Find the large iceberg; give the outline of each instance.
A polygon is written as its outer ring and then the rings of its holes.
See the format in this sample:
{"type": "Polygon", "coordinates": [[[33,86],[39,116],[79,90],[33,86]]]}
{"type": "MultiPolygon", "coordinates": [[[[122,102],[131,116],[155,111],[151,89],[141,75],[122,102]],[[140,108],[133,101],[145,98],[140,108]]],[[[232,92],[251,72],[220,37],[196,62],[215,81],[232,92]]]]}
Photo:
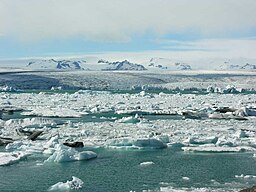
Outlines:
{"type": "Polygon", "coordinates": [[[97,155],[95,152],[89,151],[85,151],[79,152],[72,148],[68,147],[65,146],[61,144],[57,144],[55,151],[45,162],[58,162],[58,163],[62,162],[75,161],[79,161],[92,159],[97,157],[97,155]]]}

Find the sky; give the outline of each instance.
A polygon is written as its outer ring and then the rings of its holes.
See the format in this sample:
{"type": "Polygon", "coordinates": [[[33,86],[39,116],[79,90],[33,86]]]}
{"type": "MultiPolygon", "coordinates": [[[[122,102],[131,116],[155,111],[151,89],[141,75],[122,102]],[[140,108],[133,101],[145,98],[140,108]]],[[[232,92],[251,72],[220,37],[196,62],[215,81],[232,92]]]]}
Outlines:
{"type": "Polygon", "coordinates": [[[37,57],[72,56],[79,55],[102,54],[118,54],[123,55],[132,54],[136,55],[141,54],[145,54],[149,56],[161,56],[172,57],[176,55],[180,57],[233,57],[256,58],[256,0],[77,0],[73,1],[67,0],[0,0],[0,59],[5,59],[37,57]]]}

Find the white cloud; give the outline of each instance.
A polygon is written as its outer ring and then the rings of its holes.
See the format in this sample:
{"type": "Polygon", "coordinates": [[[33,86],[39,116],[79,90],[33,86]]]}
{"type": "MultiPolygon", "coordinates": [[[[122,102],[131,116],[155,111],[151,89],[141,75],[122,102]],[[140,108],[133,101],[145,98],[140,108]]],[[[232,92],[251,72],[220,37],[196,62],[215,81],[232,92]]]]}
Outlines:
{"type": "Polygon", "coordinates": [[[152,32],[159,37],[170,32],[184,32],[189,33],[198,32],[205,36],[227,35],[231,32],[237,32],[242,33],[256,28],[256,1],[254,0],[157,0],[74,0],[76,1],[65,0],[0,0],[0,33],[7,34],[25,41],[34,40],[41,40],[49,38],[60,38],[77,37],[99,41],[129,41],[133,35],[142,35],[147,32],[152,32]]]}
{"type": "MultiPolygon", "coordinates": [[[[210,54],[215,54],[216,56],[237,57],[255,58],[256,43],[256,39],[252,38],[250,39],[205,39],[194,41],[161,41],[166,43],[167,45],[163,48],[168,49],[187,50],[191,51],[195,50],[199,50],[207,52],[210,52],[210,54]]],[[[203,53],[206,54],[207,56],[207,53],[203,53]]]]}

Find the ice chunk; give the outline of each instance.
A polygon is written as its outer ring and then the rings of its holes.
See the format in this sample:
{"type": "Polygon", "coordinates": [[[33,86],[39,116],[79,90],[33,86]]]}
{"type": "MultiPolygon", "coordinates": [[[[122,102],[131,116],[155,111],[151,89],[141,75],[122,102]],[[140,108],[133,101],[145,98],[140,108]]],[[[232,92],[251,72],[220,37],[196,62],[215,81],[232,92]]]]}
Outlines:
{"type": "Polygon", "coordinates": [[[225,94],[230,93],[239,93],[243,90],[242,89],[238,89],[234,86],[232,85],[228,85],[225,89],[224,88],[222,92],[225,94]]]}
{"type": "Polygon", "coordinates": [[[148,166],[156,164],[155,163],[151,161],[147,161],[149,162],[144,162],[140,163],[140,166],[148,166]]]}
{"type": "Polygon", "coordinates": [[[252,175],[246,175],[242,174],[240,175],[235,175],[235,178],[250,179],[256,179],[256,176],[252,175]]]}
{"type": "Polygon", "coordinates": [[[12,153],[4,152],[0,152],[0,166],[7,165],[8,165],[19,162],[22,159],[28,156],[29,154],[30,156],[30,153],[22,152],[10,152],[12,153]]]}
{"type": "Polygon", "coordinates": [[[72,180],[70,181],[64,182],[66,183],[60,182],[59,182],[51,186],[48,190],[49,191],[66,191],[64,192],[71,190],[77,190],[82,188],[84,183],[82,180],[74,176],[72,176],[72,180]]]}
{"type": "Polygon", "coordinates": [[[87,160],[92,159],[97,157],[97,154],[95,152],[89,151],[84,151],[77,154],[77,160],[80,160],[78,161],[83,160],[87,160]]]}
{"type": "Polygon", "coordinates": [[[195,147],[182,147],[182,150],[186,151],[201,152],[238,152],[247,151],[251,151],[255,150],[254,148],[245,146],[237,147],[220,146],[218,147],[212,144],[205,144],[207,145],[202,145],[195,147]]]}
{"type": "Polygon", "coordinates": [[[126,138],[120,138],[108,140],[106,143],[106,145],[111,146],[121,147],[124,146],[131,146],[133,145],[133,141],[134,141],[132,138],[128,137],[126,138]]]}
{"type": "Polygon", "coordinates": [[[134,146],[145,148],[145,147],[148,148],[154,148],[159,149],[166,148],[167,146],[166,144],[159,140],[154,138],[147,138],[143,139],[138,139],[134,142],[134,146]]]}
{"type": "Polygon", "coordinates": [[[74,161],[87,160],[92,159],[97,157],[97,154],[91,151],[87,151],[79,152],[72,148],[64,146],[65,145],[57,144],[56,151],[44,162],[59,162],[57,163],[63,162],[74,161]]]}
{"type": "Polygon", "coordinates": [[[24,119],[11,119],[6,121],[5,124],[6,127],[22,127],[27,128],[31,127],[36,128],[41,128],[46,126],[47,127],[56,127],[57,124],[56,123],[54,120],[42,118],[26,118],[24,119]]]}
{"type": "Polygon", "coordinates": [[[243,120],[247,120],[247,119],[240,115],[235,114],[234,116],[232,113],[211,113],[213,114],[209,114],[208,117],[210,119],[228,119],[243,120]]]}
{"type": "Polygon", "coordinates": [[[238,109],[235,113],[237,116],[256,116],[256,109],[245,107],[241,107],[243,108],[238,109]]]}
{"type": "Polygon", "coordinates": [[[23,112],[22,115],[33,116],[51,117],[81,117],[86,113],[77,112],[71,109],[63,108],[40,108],[33,110],[29,112],[23,112]]]}
{"type": "Polygon", "coordinates": [[[135,117],[131,116],[132,117],[123,117],[122,119],[118,120],[116,120],[116,122],[123,123],[136,123],[140,122],[140,120],[138,116],[136,114],[135,117]]]}
{"type": "Polygon", "coordinates": [[[58,145],[59,141],[58,140],[59,136],[58,135],[51,137],[51,139],[49,141],[48,140],[44,146],[44,148],[54,148],[57,143],[58,145]]]}
{"type": "Polygon", "coordinates": [[[5,149],[8,151],[12,150],[16,150],[19,149],[23,144],[24,146],[24,142],[20,141],[15,141],[12,143],[8,143],[10,144],[6,145],[5,149]]]}
{"type": "Polygon", "coordinates": [[[246,137],[245,131],[242,130],[238,130],[235,134],[236,137],[238,138],[242,138],[246,137]]]}
{"type": "Polygon", "coordinates": [[[144,91],[142,91],[138,94],[143,97],[144,96],[146,95],[146,92],[144,91]]]}
{"type": "Polygon", "coordinates": [[[198,138],[193,137],[188,139],[188,143],[193,144],[209,144],[213,143],[214,144],[218,141],[218,137],[210,137],[202,138],[198,139],[198,138]]]}
{"type": "Polygon", "coordinates": [[[154,138],[140,138],[136,139],[128,137],[126,138],[121,138],[109,140],[106,144],[108,146],[110,146],[120,148],[140,148],[150,148],[159,149],[166,148],[167,146],[164,142],[158,139],[154,138]]]}

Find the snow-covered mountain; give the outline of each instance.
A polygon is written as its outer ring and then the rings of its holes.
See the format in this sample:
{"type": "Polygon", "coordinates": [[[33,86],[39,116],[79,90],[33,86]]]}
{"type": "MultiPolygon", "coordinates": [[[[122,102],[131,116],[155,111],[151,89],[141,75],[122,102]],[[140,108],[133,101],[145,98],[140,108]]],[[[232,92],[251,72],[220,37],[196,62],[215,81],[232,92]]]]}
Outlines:
{"type": "Polygon", "coordinates": [[[101,70],[134,70],[138,71],[147,70],[143,65],[137,64],[132,63],[127,60],[114,62],[110,62],[102,60],[99,60],[98,63],[106,63],[109,65],[104,69],[101,70]]]}
{"type": "Polygon", "coordinates": [[[250,63],[242,64],[233,64],[229,61],[225,61],[224,64],[220,65],[220,69],[223,70],[256,70],[256,65],[254,64],[248,64],[250,63]]]}
{"type": "Polygon", "coordinates": [[[190,65],[183,63],[179,62],[175,62],[169,59],[165,58],[153,58],[147,63],[145,63],[149,69],[156,70],[156,69],[165,70],[190,70],[192,69],[190,65]]]}
{"type": "Polygon", "coordinates": [[[89,59],[89,63],[88,61],[84,59],[68,60],[61,60],[51,59],[47,60],[43,59],[45,60],[34,60],[29,62],[26,66],[27,68],[34,69],[39,69],[60,70],[90,70],[94,71],[109,70],[134,70],[138,71],[142,70],[146,70],[146,69],[143,65],[132,63],[127,60],[121,61],[112,62],[100,59],[97,60],[93,59],[89,59]]]}
{"type": "Polygon", "coordinates": [[[63,70],[61,69],[68,70],[81,70],[85,69],[81,66],[86,63],[86,61],[80,60],[74,61],[76,60],[60,60],[50,59],[48,60],[40,60],[32,61],[27,64],[27,67],[31,68],[40,69],[56,69],[63,70]]]}
{"type": "Polygon", "coordinates": [[[87,56],[80,58],[59,58],[49,59],[43,58],[33,59],[7,60],[0,61],[0,70],[7,70],[3,68],[16,68],[22,70],[71,70],[102,71],[128,70],[139,71],[149,70],[150,71],[169,71],[194,70],[212,70],[241,71],[256,71],[256,59],[238,58],[207,58],[196,60],[177,59],[171,59],[160,57],[154,57],[150,59],[133,60],[133,62],[126,60],[122,60],[121,61],[122,57],[119,58],[105,57],[108,60],[102,60],[103,57],[93,56],[87,56]]]}

